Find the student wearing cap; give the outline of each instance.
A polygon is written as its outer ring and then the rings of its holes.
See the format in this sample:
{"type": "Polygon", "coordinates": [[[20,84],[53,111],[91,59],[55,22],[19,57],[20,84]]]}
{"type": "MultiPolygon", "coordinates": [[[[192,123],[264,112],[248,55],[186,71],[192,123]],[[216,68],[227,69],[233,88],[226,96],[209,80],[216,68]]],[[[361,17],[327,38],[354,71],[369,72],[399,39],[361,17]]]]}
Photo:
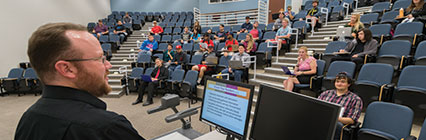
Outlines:
{"type": "Polygon", "coordinates": [[[169,67],[170,70],[174,71],[176,69],[182,69],[182,65],[186,64],[188,60],[187,58],[187,54],[182,51],[182,47],[179,45],[177,46],[176,47],[176,52],[174,56],[175,56],[173,60],[172,61],[171,65],[169,67]]]}
{"type": "Polygon", "coordinates": [[[205,72],[208,70],[208,66],[207,68],[208,63],[206,62],[206,58],[209,57],[216,57],[216,53],[214,51],[214,46],[208,46],[207,52],[203,54],[202,60],[201,64],[196,65],[192,67],[192,70],[197,71],[199,71],[199,77],[197,83],[200,83],[203,77],[205,72]]]}
{"type": "Polygon", "coordinates": [[[194,55],[204,54],[209,47],[210,47],[214,48],[214,44],[212,40],[210,38],[209,33],[208,35],[207,33],[203,35],[203,39],[201,40],[199,44],[200,44],[200,50],[195,53],[194,55]]]}
{"type": "MultiPolygon", "coordinates": [[[[318,2],[319,1],[315,0],[312,3],[312,7],[308,12],[306,17],[306,21],[308,19],[312,19],[313,21],[312,29],[313,27],[314,29],[317,22],[319,17],[319,12],[320,14],[318,7],[317,8],[318,4],[318,2]]],[[[304,19],[298,19],[301,21],[304,19]]]]}
{"type": "Polygon", "coordinates": [[[163,33],[163,28],[161,26],[157,25],[157,22],[155,21],[153,21],[153,26],[150,31],[150,34],[153,35],[158,35],[162,33],[163,33]]]}
{"type": "Polygon", "coordinates": [[[340,138],[341,128],[345,125],[353,124],[357,122],[361,114],[363,103],[362,99],[356,94],[350,91],[349,92],[349,88],[353,82],[349,75],[345,72],[338,73],[334,81],[335,87],[336,88],[332,90],[328,90],[322,93],[318,98],[320,100],[338,104],[342,106],[344,109],[343,115],[342,116],[338,118],[338,122],[335,133],[334,139],[337,140],[340,138]]]}
{"type": "Polygon", "coordinates": [[[175,50],[174,52],[172,44],[169,43],[167,49],[167,51],[164,51],[163,54],[163,58],[162,58],[165,63],[164,62],[165,67],[169,67],[170,63],[171,64],[174,59],[175,55],[175,50]]]}

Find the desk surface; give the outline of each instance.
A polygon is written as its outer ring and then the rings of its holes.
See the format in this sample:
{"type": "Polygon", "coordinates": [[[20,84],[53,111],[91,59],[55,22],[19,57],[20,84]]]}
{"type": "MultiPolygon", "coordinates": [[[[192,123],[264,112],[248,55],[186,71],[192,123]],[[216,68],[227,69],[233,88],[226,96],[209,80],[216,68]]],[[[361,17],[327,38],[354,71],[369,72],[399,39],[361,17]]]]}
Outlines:
{"type": "Polygon", "coordinates": [[[216,131],[212,131],[212,132],[207,133],[193,140],[224,140],[226,139],[226,135],[224,135],[216,131]]]}

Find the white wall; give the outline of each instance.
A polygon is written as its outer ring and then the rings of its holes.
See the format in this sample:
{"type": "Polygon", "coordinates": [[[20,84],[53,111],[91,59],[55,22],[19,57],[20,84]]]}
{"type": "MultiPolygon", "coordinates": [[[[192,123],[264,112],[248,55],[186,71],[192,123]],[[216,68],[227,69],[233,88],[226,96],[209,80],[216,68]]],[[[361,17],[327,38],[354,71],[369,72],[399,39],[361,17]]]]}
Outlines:
{"type": "Polygon", "coordinates": [[[137,12],[135,11],[144,12],[170,12],[193,11],[193,7],[198,7],[199,3],[199,0],[110,0],[111,4],[111,11],[132,11],[137,12]]]}
{"type": "Polygon", "coordinates": [[[0,53],[0,77],[7,76],[9,70],[14,67],[18,67],[18,62],[29,61],[26,53],[28,40],[32,33],[34,31],[40,26],[47,23],[56,22],[70,22],[85,25],[89,22],[102,18],[104,18],[111,13],[110,6],[110,0],[4,0],[0,6],[0,18],[1,16],[0,37],[1,46],[0,53]]]}

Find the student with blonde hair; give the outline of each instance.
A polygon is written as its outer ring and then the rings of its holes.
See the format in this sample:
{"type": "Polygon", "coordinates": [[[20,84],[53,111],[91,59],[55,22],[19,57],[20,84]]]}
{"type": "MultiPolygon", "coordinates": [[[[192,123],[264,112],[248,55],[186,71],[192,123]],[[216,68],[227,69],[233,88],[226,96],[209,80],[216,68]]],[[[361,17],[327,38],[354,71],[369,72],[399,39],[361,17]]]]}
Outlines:
{"type": "Polygon", "coordinates": [[[364,28],[364,24],[360,21],[360,14],[353,14],[351,17],[351,18],[350,22],[346,25],[344,26],[347,27],[352,27],[352,35],[351,33],[352,37],[354,37],[355,38],[357,34],[360,29],[364,28]]]}
{"type": "Polygon", "coordinates": [[[307,47],[303,46],[304,47],[300,47],[298,51],[298,56],[297,63],[295,67],[294,72],[295,76],[292,76],[288,78],[289,79],[283,81],[283,85],[285,90],[292,91],[294,87],[294,84],[308,84],[310,81],[311,76],[312,76],[316,75],[317,71],[317,66],[316,59],[311,56],[307,55],[308,51],[307,47]]]}

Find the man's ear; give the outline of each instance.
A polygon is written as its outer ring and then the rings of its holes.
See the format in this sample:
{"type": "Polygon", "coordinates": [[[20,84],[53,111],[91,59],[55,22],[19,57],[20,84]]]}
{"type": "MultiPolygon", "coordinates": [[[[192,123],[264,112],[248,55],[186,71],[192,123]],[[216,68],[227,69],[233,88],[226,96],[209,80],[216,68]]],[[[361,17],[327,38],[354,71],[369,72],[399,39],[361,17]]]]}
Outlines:
{"type": "Polygon", "coordinates": [[[71,79],[75,79],[77,76],[77,72],[78,72],[76,68],[72,63],[65,61],[60,60],[55,63],[55,69],[59,75],[61,75],[63,77],[69,78],[71,79]]]}

